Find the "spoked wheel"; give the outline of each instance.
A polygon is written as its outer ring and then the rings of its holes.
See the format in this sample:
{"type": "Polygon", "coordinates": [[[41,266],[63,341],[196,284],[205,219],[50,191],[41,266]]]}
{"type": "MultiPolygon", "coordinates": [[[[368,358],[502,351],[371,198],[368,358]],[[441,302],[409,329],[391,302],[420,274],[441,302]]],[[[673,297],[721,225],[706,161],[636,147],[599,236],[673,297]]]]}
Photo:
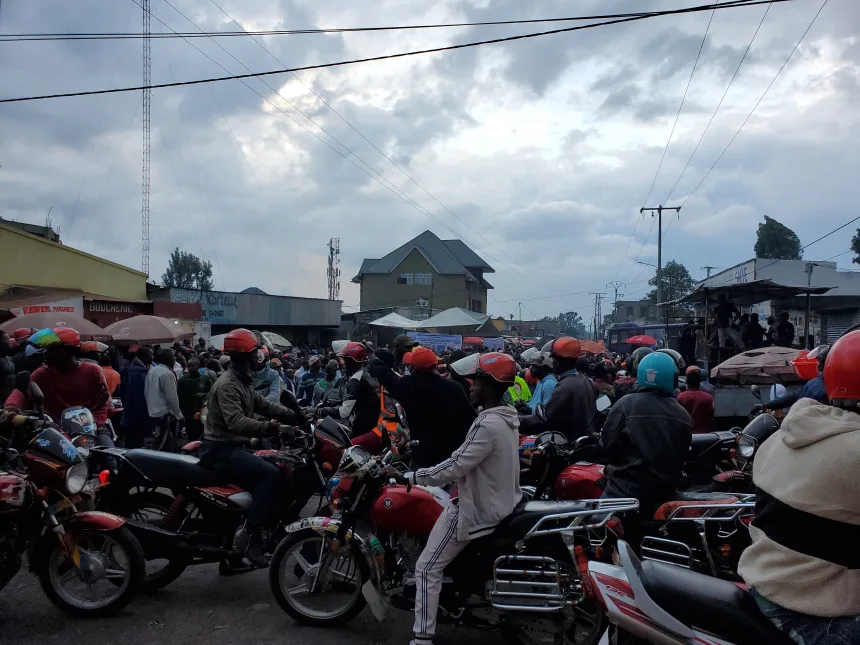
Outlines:
{"type": "Polygon", "coordinates": [[[269,567],[270,586],[280,606],[292,617],[299,622],[315,626],[333,626],[345,623],[355,617],[364,607],[366,603],[361,587],[370,577],[369,567],[361,554],[349,545],[344,545],[330,563],[326,574],[322,580],[318,580],[319,566],[329,542],[312,529],[306,529],[287,536],[276,549],[269,567]]]}
{"type": "Polygon", "coordinates": [[[44,591],[51,601],[67,613],[81,617],[100,617],[114,614],[127,605],[138,590],[144,578],[144,556],[140,544],[127,528],[123,527],[110,531],[98,531],[84,532],[77,536],[77,543],[80,553],[80,562],[78,567],[57,542],[47,555],[37,566],[39,578],[44,591]]]}
{"type": "MultiPolygon", "coordinates": [[[[163,526],[173,500],[169,495],[152,491],[141,491],[128,497],[125,516],[131,519],[151,524],[155,526],[163,526]]],[[[152,592],[161,589],[180,577],[189,564],[189,559],[177,555],[167,558],[147,558],[145,579],[141,587],[142,591],[152,592]]]]}

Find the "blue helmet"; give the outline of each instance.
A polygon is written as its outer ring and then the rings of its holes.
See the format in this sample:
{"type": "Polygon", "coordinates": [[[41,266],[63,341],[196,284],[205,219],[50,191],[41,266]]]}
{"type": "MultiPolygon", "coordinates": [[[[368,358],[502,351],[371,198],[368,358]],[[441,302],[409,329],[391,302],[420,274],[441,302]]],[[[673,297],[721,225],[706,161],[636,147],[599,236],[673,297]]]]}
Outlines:
{"type": "Polygon", "coordinates": [[[637,371],[637,386],[642,387],[655,388],[670,394],[674,393],[678,372],[677,366],[672,357],[664,353],[655,352],[644,357],[639,363],[637,371]]]}

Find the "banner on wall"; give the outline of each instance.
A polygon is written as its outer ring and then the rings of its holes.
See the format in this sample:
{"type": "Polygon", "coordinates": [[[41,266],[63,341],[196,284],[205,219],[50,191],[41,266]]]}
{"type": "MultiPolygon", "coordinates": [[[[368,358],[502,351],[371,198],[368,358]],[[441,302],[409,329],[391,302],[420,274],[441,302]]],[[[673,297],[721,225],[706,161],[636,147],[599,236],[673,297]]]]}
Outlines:
{"type": "Polygon", "coordinates": [[[42,303],[34,305],[24,305],[20,307],[10,307],[9,310],[15,317],[19,316],[37,313],[68,313],[83,316],[84,310],[82,297],[72,298],[42,303]]]}
{"type": "Polygon", "coordinates": [[[484,338],[483,343],[486,348],[491,351],[496,351],[500,352],[504,350],[504,339],[500,337],[496,338],[484,338]]]}
{"type": "Polygon", "coordinates": [[[429,348],[437,354],[443,353],[446,349],[454,350],[462,348],[462,336],[458,335],[449,335],[421,332],[410,331],[409,336],[419,343],[421,346],[429,348]]]}

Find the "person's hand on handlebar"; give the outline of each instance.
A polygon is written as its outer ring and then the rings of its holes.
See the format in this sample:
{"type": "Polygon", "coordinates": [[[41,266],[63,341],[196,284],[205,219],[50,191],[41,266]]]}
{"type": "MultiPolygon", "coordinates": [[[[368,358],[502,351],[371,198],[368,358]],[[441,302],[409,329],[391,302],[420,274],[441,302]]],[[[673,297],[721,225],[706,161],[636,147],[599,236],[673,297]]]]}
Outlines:
{"type": "Polygon", "coordinates": [[[762,403],[758,404],[755,404],[751,409],[751,414],[758,414],[764,412],[768,409],[766,405],[762,403]]]}
{"type": "Polygon", "coordinates": [[[393,466],[386,466],[381,471],[381,475],[388,480],[393,480],[397,484],[411,487],[411,483],[403,474],[393,466]]]}

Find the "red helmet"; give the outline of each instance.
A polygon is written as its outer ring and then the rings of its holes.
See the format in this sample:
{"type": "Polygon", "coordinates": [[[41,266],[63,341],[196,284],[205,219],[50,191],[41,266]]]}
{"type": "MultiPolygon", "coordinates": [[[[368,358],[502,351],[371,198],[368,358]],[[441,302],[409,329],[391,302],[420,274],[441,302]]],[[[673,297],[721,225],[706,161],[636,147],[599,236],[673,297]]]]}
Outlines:
{"type": "Polygon", "coordinates": [[[845,334],[831,346],[827,357],[823,373],[824,382],[827,395],[833,405],[851,404],[856,405],[860,404],[860,330],[845,334]]]}
{"type": "Polygon", "coordinates": [[[18,342],[25,341],[33,334],[38,330],[31,328],[19,328],[14,330],[13,335],[13,339],[18,342]]]}
{"type": "Polygon", "coordinates": [[[224,340],[224,352],[229,354],[234,353],[249,353],[258,348],[259,343],[255,334],[249,330],[244,328],[239,328],[228,333],[224,340]]]}
{"type": "Polygon", "coordinates": [[[556,357],[573,359],[578,358],[582,355],[582,350],[580,341],[571,337],[562,337],[553,342],[550,352],[552,356],[556,357]]]}
{"type": "Polygon", "coordinates": [[[498,352],[491,352],[484,354],[472,354],[451,364],[450,368],[462,377],[486,375],[503,384],[514,384],[518,365],[511,356],[498,352]]]}
{"type": "Polygon", "coordinates": [[[81,348],[81,338],[79,332],[71,328],[65,327],[53,329],[54,334],[59,338],[63,345],[75,348],[81,348]]]}
{"type": "Polygon", "coordinates": [[[339,356],[345,358],[350,358],[359,363],[364,363],[366,359],[366,351],[363,344],[356,342],[349,342],[336,354],[339,356]]]}

